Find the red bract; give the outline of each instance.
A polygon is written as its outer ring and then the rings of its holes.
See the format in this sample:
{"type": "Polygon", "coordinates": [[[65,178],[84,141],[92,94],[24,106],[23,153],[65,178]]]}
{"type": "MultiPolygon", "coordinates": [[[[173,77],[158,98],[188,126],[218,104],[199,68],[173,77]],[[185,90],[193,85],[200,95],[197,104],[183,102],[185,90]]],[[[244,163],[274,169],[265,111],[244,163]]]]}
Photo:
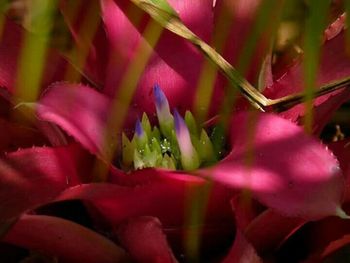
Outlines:
{"type": "Polygon", "coordinates": [[[127,249],[135,261],[140,262],[149,262],[164,263],[177,262],[170,249],[167,243],[166,236],[162,232],[160,221],[155,218],[149,217],[140,217],[129,221],[119,227],[118,231],[121,242],[127,249]]]}
{"type": "MultiPolygon", "coordinates": [[[[340,208],[342,192],[344,181],[337,160],[317,141],[304,134],[302,129],[288,121],[274,115],[264,114],[258,114],[254,126],[255,132],[252,138],[249,137],[249,113],[241,113],[232,119],[230,132],[232,149],[226,158],[212,167],[194,172],[237,189],[248,189],[255,193],[259,200],[287,215],[294,216],[300,216],[308,218],[316,218],[328,215],[335,215],[340,208]],[[252,142],[253,160],[250,166],[246,164],[250,155],[246,152],[252,142]]],[[[95,131],[104,131],[101,125],[106,117],[102,113],[108,112],[102,108],[108,107],[108,103],[102,104],[95,104],[87,102],[102,101],[103,95],[86,88],[68,86],[64,84],[58,84],[47,92],[39,104],[38,111],[40,117],[58,124],[84,145],[87,137],[98,145],[95,131]],[[71,109],[70,105],[66,105],[59,98],[63,93],[67,102],[81,102],[77,105],[87,108],[75,108],[75,115],[69,114],[71,109]],[[87,127],[84,134],[76,133],[76,127],[87,127]],[[84,111],[91,121],[86,123],[80,112],[84,111]],[[91,123],[94,123],[93,130],[89,129],[91,123]],[[86,98],[83,102],[80,98],[86,98]]],[[[106,155],[88,146],[88,148],[93,154],[106,155]]],[[[101,149],[102,145],[96,148],[101,149]]]]}
{"type": "MultiPolygon", "coordinates": [[[[344,17],[342,16],[325,31],[325,41],[321,50],[321,59],[317,74],[317,85],[319,86],[334,82],[334,81],[343,79],[349,76],[350,72],[350,58],[346,46],[344,24],[344,17]]],[[[322,130],[334,113],[342,104],[350,99],[350,93],[348,87],[320,97],[313,102],[314,110],[313,132],[318,135],[322,130]]],[[[270,86],[265,89],[264,93],[270,98],[274,99],[293,94],[303,91],[304,86],[303,67],[303,62],[302,57],[296,60],[295,64],[270,86]]],[[[280,115],[295,122],[300,122],[305,114],[304,105],[298,105],[280,114],[280,115]]]]}
{"type": "MultiPolygon", "coordinates": [[[[133,82],[135,78],[139,78],[130,109],[128,120],[132,119],[132,124],[139,112],[147,112],[150,116],[154,111],[151,95],[153,86],[156,82],[161,86],[169,100],[171,108],[176,107],[181,110],[192,109],[201,74],[206,71],[205,58],[196,49],[187,42],[167,30],[163,30],[160,37],[153,50],[143,72],[136,71],[129,80],[125,75],[134,61],[142,66],[142,62],[137,60],[137,53],[140,48],[147,50],[151,49],[152,38],[145,36],[147,27],[151,25],[149,16],[143,13],[129,1],[125,0],[121,1],[103,0],[101,4],[101,10],[105,34],[102,38],[99,33],[93,43],[89,58],[94,57],[94,62],[99,68],[103,68],[103,74],[96,75],[96,70],[91,70],[91,64],[86,65],[86,74],[103,85],[103,92],[108,95],[112,95],[124,88],[131,92],[132,85],[128,86],[125,82],[133,82]]],[[[226,59],[235,65],[239,65],[240,53],[245,49],[245,43],[254,24],[260,1],[253,0],[245,1],[217,1],[214,8],[212,0],[201,0],[199,1],[169,1],[184,23],[200,37],[209,43],[217,44],[217,49],[222,50],[226,59]],[[221,26],[226,21],[228,26],[227,31],[223,32],[221,26]],[[225,43],[220,39],[226,39],[225,43]]],[[[259,41],[253,49],[254,54],[247,64],[247,78],[255,83],[260,66],[268,46],[264,41],[266,36],[259,36],[259,41]]],[[[212,85],[215,85],[210,106],[211,110],[217,110],[222,101],[225,82],[221,75],[216,79],[216,71],[212,69],[214,76],[212,85]]],[[[79,35],[81,27],[81,15],[73,18],[66,15],[67,19],[74,30],[74,35],[83,39],[84,35],[79,35]]],[[[63,12],[69,14],[69,1],[65,1],[63,12]]]]}
{"type": "Polygon", "coordinates": [[[75,185],[84,181],[89,178],[84,179],[82,174],[78,175],[85,170],[78,167],[82,160],[86,161],[86,155],[77,144],[72,146],[53,148],[29,148],[7,154],[1,158],[0,163],[1,184],[0,187],[0,197],[3,201],[0,208],[1,214],[1,220],[5,220],[14,218],[27,210],[52,200],[60,193],[70,185],[75,185]]]}
{"type": "MultiPolygon", "coordinates": [[[[0,83],[1,87],[6,89],[13,93],[15,92],[18,67],[20,63],[22,43],[25,36],[25,34],[31,34],[24,31],[21,27],[17,25],[9,19],[4,19],[4,29],[1,33],[0,55],[2,59],[0,66],[0,83]]],[[[63,80],[65,72],[69,69],[75,71],[57,51],[50,50],[47,55],[46,59],[44,62],[44,68],[43,77],[41,82],[41,86],[44,87],[55,81],[63,80]]],[[[35,37],[33,32],[32,37],[35,37]]]]}
{"type": "MultiPolygon", "coordinates": [[[[238,229],[234,245],[225,262],[249,260],[259,262],[261,253],[275,249],[280,245],[307,220],[314,220],[331,215],[342,215],[341,205],[344,181],[337,159],[320,142],[304,133],[302,128],[278,115],[252,112],[242,112],[232,117],[230,121],[228,155],[213,166],[190,172],[150,168],[126,173],[109,163],[109,176],[104,183],[94,183],[91,174],[94,163],[109,161],[111,147],[104,142],[117,143],[119,134],[115,134],[106,140],[106,131],[113,103],[112,97],[119,93],[128,70],[137,57],[137,51],[140,46],[149,51],[151,56],[142,73],[132,102],[134,106],[126,119],[131,123],[144,112],[155,113],[149,97],[154,84],[158,83],[169,97],[171,106],[177,106],[183,110],[192,108],[198,80],[205,61],[199,52],[182,39],[167,31],[163,32],[154,50],[142,35],[150,23],[150,18],[127,1],[104,0],[100,2],[105,35],[100,28],[98,33],[102,40],[94,39],[87,62],[94,61],[99,69],[89,62],[84,69],[89,79],[96,80],[104,86],[102,92],[82,84],[54,83],[42,96],[36,108],[39,118],[57,125],[85,148],[87,152],[74,143],[54,148],[38,148],[21,150],[4,156],[0,165],[0,200],[1,222],[18,218],[5,237],[5,241],[31,249],[44,251],[67,262],[82,260],[89,262],[117,262],[123,260],[124,252],[110,241],[93,231],[65,220],[41,215],[23,215],[44,204],[77,199],[83,201],[98,230],[103,224],[112,236],[117,238],[133,259],[138,261],[175,262],[172,250],[182,239],[184,233],[198,229],[204,242],[211,242],[220,247],[222,239],[230,238],[234,230],[234,225],[230,201],[242,190],[246,190],[269,209],[253,219],[249,216],[245,222],[239,222],[244,213],[235,208],[238,229]],[[201,225],[188,224],[188,211],[193,193],[203,191],[210,184],[211,189],[201,225]],[[258,227],[272,222],[278,222],[282,230],[273,229],[271,225],[263,230],[258,227]],[[65,248],[63,241],[69,239],[73,244],[65,248]],[[266,243],[262,245],[265,233],[269,235],[266,243]],[[145,239],[150,238],[151,242],[140,242],[139,238],[145,239]],[[81,250],[87,250],[85,257],[80,257],[81,250]],[[132,17],[129,12],[140,15],[139,19],[132,17]],[[303,217],[303,219],[287,218],[283,216],[303,217]],[[90,241],[98,244],[92,248],[90,241]],[[99,157],[94,159],[90,154],[99,157]]],[[[226,9],[234,18],[223,53],[230,62],[238,64],[238,58],[254,19],[260,1],[218,1],[214,8],[210,0],[194,1],[170,1],[186,25],[206,41],[214,42],[222,12],[226,9]]],[[[9,56],[11,67],[3,67],[3,85],[12,91],[14,70],[18,52],[15,46],[9,56]]],[[[265,45],[257,47],[246,75],[251,80],[255,80],[265,45]]],[[[346,58],[329,56],[329,45],[339,46],[338,36],[325,44],[326,59],[322,61],[322,65],[332,58],[333,68],[339,69],[341,63],[348,65],[346,58]]],[[[285,77],[287,89],[292,84],[301,82],[301,72],[296,66],[285,77]]],[[[82,40],[76,23],[69,14],[64,13],[78,47],[82,40]]],[[[333,101],[328,97],[322,101],[328,114],[339,106],[339,100],[333,101]]],[[[216,95],[224,93],[223,80],[214,78],[216,95]]],[[[271,95],[277,97],[281,95],[274,89],[284,81],[279,81],[270,89],[271,95]]],[[[212,102],[212,108],[218,107],[223,96],[215,96],[212,102]]],[[[286,89],[286,95],[296,90],[286,89]]],[[[323,82],[333,80],[332,75],[323,82]]]]}
{"type": "Polygon", "coordinates": [[[23,215],[16,223],[9,233],[4,237],[4,241],[13,244],[36,250],[43,250],[47,253],[53,255],[61,261],[66,262],[77,262],[81,261],[94,263],[95,262],[122,262],[126,260],[125,252],[109,240],[88,229],[69,221],[54,217],[37,215],[23,215]]]}

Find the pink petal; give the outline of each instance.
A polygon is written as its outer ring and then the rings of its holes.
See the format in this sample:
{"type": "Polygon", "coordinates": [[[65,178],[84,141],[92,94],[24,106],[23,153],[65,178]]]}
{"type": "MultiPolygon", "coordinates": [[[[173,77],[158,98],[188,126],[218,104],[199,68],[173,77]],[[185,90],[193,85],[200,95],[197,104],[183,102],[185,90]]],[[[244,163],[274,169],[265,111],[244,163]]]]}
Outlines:
{"type": "MultiPolygon", "coordinates": [[[[343,31],[336,36],[328,34],[327,35],[330,39],[325,42],[321,52],[321,60],[319,66],[319,71],[317,77],[317,85],[319,86],[327,84],[346,77],[350,75],[350,59],[345,46],[345,32],[343,31]]],[[[342,89],[331,93],[318,98],[313,102],[316,109],[314,119],[315,117],[315,132],[321,131],[324,126],[328,121],[334,111],[340,107],[340,105],[350,98],[350,92],[346,89],[342,89]]],[[[302,61],[300,61],[287,72],[270,87],[265,90],[265,95],[272,99],[300,92],[303,90],[303,76],[302,61]]],[[[298,105],[280,115],[293,121],[296,121],[306,113],[303,105],[298,105]]]]}
{"type": "Polygon", "coordinates": [[[346,16],[344,12],[343,14],[339,16],[336,20],[325,29],[324,33],[324,37],[325,41],[328,40],[329,40],[335,37],[341,33],[341,31],[345,30],[346,16]]]}
{"type": "Polygon", "coordinates": [[[134,260],[137,262],[151,262],[160,263],[177,262],[169,246],[165,235],[162,230],[160,221],[156,218],[152,217],[140,217],[128,220],[127,222],[120,225],[118,229],[118,236],[120,241],[134,260]]]}
{"type": "Polygon", "coordinates": [[[249,189],[261,202],[285,215],[315,219],[329,215],[335,215],[339,211],[344,182],[337,159],[323,145],[304,133],[302,128],[276,115],[256,113],[253,126],[249,124],[249,113],[242,113],[233,118],[231,129],[232,150],[229,155],[215,166],[211,168],[200,170],[199,173],[231,187],[241,189],[249,189]],[[254,159],[251,165],[247,165],[248,151],[251,144],[253,148],[254,159]],[[246,129],[255,129],[253,139],[248,136],[251,132],[246,129]]]}
{"type": "Polygon", "coordinates": [[[78,145],[70,145],[65,147],[53,148],[30,148],[7,154],[0,159],[0,205],[0,219],[5,220],[19,215],[25,211],[52,200],[62,191],[68,187],[83,181],[77,173],[78,164],[85,160],[84,155],[78,145]]]}
{"type": "Polygon", "coordinates": [[[0,86],[8,89],[13,90],[16,73],[17,66],[17,62],[19,57],[19,53],[21,46],[20,44],[22,40],[22,35],[20,27],[11,22],[7,20],[4,22],[4,26],[0,41],[0,56],[1,60],[0,67],[0,86]]]}
{"type": "Polygon", "coordinates": [[[267,209],[253,220],[247,227],[245,230],[245,235],[247,239],[254,247],[259,253],[263,254],[269,252],[274,252],[285,240],[302,226],[306,221],[300,218],[288,217],[283,216],[277,213],[270,209],[267,209]]]}
{"type": "Polygon", "coordinates": [[[131,174],[123,175],[123,178],[113,179],[121,184],[129,186],[121,186],[110,184],[92,184],[73,187],[64,192],[57,200],[81,199],[92,205],[90,211],[95,222],[104,225],[107,221],[108,225],[116,226],[128,219],[141,216],[153,216],[159,218],[162,224],[171,244],[181,250],[183,247],[183,235],[189,231],[196,231],[202,234],[202,245],[203,249],[214,249],[226,244],[227,240],[233,236],[233,228],[232,211],[230,207],[229,201],[234,193],[226,188],[215,184],[211,191],[209,196],[204,220],[200,225],[194,224],[189,225],[185,224],[188,213],[186,212],[189,202],[189,194],[206,186],[206,182],[200,178],[188,175],[172,173],[170,171],[147,169],[131,174]]]}
{"type": "MultiPolygon", "coordinates": [[[[187,202],[188,193],[206,185],[206,181],[200,178],[194,176],[163,170],[146,169],[126,175],[118,179],[119,185],[111,184],[90,184],[73,187],[65,191],[57,200],[78,199],[91,201],[98,211],[113,225],[118,225],[123,221],[132,217],[152,215],[158,218],[163,224],[165,228],[172,227],[177,227],[183,225],[185,218],[184,212],[187,202]]],[[[234,193],[225,187],[216,184],[212,189],[207,206],[206,221],[209,224],[225,224],[232,225],[232,213],[229,201],[234,193]]]]}
{"type": "Polygon", "coordinates": [[[210,39],[214,25],[213,21],[214,15],[212,5],[212,0],[190,0],[186,1],[168,0],[168,2],[175,10],[179,15],[182,21],[187,27],[204,40],[208,42],[210,39]]]}
{"type": "MultiPolygon", "coordinates": [[[[325,32],[325,37],[326,39],[321,52],[321,64],[320,62],[317,81],[318,85],[323,85],[338,79],[342,79],[348,75],[350,68],[350,61],[346,52],[345,39],[345,33],[343,30],[342,32],[343,26],[338,24],[333,26],[337,28],[330,33],[325,32]]],[[[295,65],[270,87],[266,90],[266,94],[272,98],[277,98],[303,91],[303,71],[300,59],[295,65]]]]}
{"type": "MultiPolygon", "coordinates": [[[[197,83],[203,60],[203,56],[192,46],[181,38],[165,30],[160,39],[140,79],[132,104],[135,108],[131,109],[140,112],[145,111],[149,113],[154,113],[154,108],[152,97],[152,87],[157,83],[160,85],[167,96],[170,100],[171,107],[177,107],[183,109],[189,109],[192,103],[197,83]]],[[[141,45],[149,46],[148,42],[141,35],[148,21],[148,17],[141,13],[132,5],[127,1],[117,1],[107,0],[102,2],[103,17],[111,51],[109,64],[107,70],[107,78],[105,84],[105,92],[108,94],[114,94],[120,83],[126,69],[135,58],[135,50],[141,45]],[[125,15],[126,12],[139,15],[140,21],[135,27],[135,16],[132,22],[125,15]]],[[[208,0],[193,1],[171,1],[174,7],[187,25],[207,41],[210,37],[213,25],[212,1],[208,0]]]]}
{"type": "MultiPolygon", "coordinates": [[[[244,192],[232,198],[231,203],[234,214],[235,220],[236,228],[242,230],[246,229],[246,227],[250,225],[250,224],[259,214],[259,208],[257,202],[245,193],[244,192]]],[[[260,210],[262,209],[260,206],[260,210]]]]}
{"type": "Polygon", "coordinates": [[[313,123],[314,121],[313,130],[313,134],[319,135],[322,131],[325,126],[331,119],[331,118],[334,114],[340,107],[340,106],[346,102],[350,99],[350,90],[348,87],[338,92],[333,92],[333,94],[330,94],[324,102],[316,106],[315,104],[314,109],[314,116],[313,123]]]}
{"type": "Polygon", "coordinates": [[[236,233],[236,235],[234,243],[229,253],[226,258],[221,262],[226,263],[258,263],[263,262],[262,260],[257,254],[254,248],[246,239],[243,234],[239,229],[236,233]]]}
{"type": "Polygon", "coordinates": [[[40,100],[37,106],[37,114],[41,119],[55,123],[66,131],[70,135],[71,135],[87,149],[92,153],[97,155],[102,158],[106,158],[108,149],[105,149],[104,145],[105,139],[105,128],[108,117],[108,111],[110,102],[107,97],[90,88],[80,84],[79,85],[63,83],[56,83],[50,88],[40,100]]]}
{"type": "MultiPolygon", "coordinates": [[[[0,37],[0,86],[14,92],[17,69],[19,62],[22,47],[21,43],[23,39],[25,34],[25,30],[19,26],[15,24],[8,19],[5,18],[3,31],[0,37]]],[[[69,65],[67,63],[65,59],[55,51],[49,50],[45,64],[43,74],[42,87],[46,87],[47,85],[55,81],[63,80],[64,75],[65,71],[69,65]]]]}
{"type": "MultiPolygon", "coordinates": [[[[307,230],[301,233],[308,235],[304,237],[308,242],[308,246],[310,251],[310,259],[318,259],[320,262],[322,258],[327,257],[344,246],[345,247],[349,242],[350,225],[348,220],[346,220],[334,217],[329,217],[322,220],[316,221],[318,222],[309,223],[307,230]]],[[[350,211],[347,208],[346,211],[350,211]]]]}
{"type": "Polygon", "coordinates": [[[70,31],[73,40],[71,50],[68,56],[70,60],[75,66],[80,67],[79,69],[85,73],[89,80],[102,86],[104,81],[108,54],[106,46],[107,42],[103,27],[97,25],[101,24],[99,1],[91,0],[70,1],[62,0],[59,3],[59,7],[65,22],[70,31]],[[78,63],[86,62],[82,65],[78,63]]]}
{"type": "Polygon", "coordinates": [[[32,215],[23,215],[16,223],[4,238],[4,241],[19,246],[33,250],[38,250],[52,255],[58,257],[60,262],[84,262],[89,263],[104,262],[106,263],[125,262],[126,259],[125,252],[111,241],[96,233],[75,223],[62,219],[50,216],[32,215]]]}
{"type": "MultiPolygon", "coordinates": [[[[348,246],[350,243],[350,234],[347,234],[342,237],[336,240],[331,242],[324,250],[321,256],[322,259],[330,260],[328,259],[333,257],[331,256],[335,254],[334,253],[342,249],[343,249],[346,251],[348,250],[348,246]]],[[[334,260],[333,262],[335,262],[334,260]]]]}
{"type": "MultiPolygon", "coordinates": [[[[223,55],[234,67],[238,67],[244,48],[246,48],[249,38],[253,32],[253,31],[258,15],[257,15],[263,1],[259,0],[237,0],[233,1],[227,0],[222,0],[215,4],[215,34],[226,38],[223,48],[223,55]],[[226,16],[225,20],[221,19],[226,16]]],[[[255,84],[257,80],[258,74],[261,66],[269,47],[269,40],[265,39],[272,33],[265,29],[264,32],[258,36],[256,44],[251,52],[252,56],[247,58],[248,62],[247,68],[243,74],[248,80],[255,84]]],[[[270,13],[273,10],[278,10],[278,6],[274,6],[275,9],[270,9],[270,13]]],[[[265,25],[268,29],[268,20],[266,25],[265,25]]],[[[220,50],[220,46],[216,47],[220,50]]]]}
{"type": "Polygon", "coordinates": [[[37,130],[33,128],[24,126],[20,124],[12,122],[2,118],[0,118],[0,131],[1,129],[0,138],[0,152],[7,151],[14,151],[20,148],[32,147],[34,145],[42,145],[47,144],[47,141],[41,133],[37,130]]]}
{"type": "Polygon", "coordinates": [[[350,174],[350,140],[348,137],[347,139],[340,141],[336,142],[332,142],[328,144],[329,149],[333,152],[339,161],[341,169],[342,169],[347,176],[349,176],[350,174]]]}
{"type": "Polygon", "coordinates": [[[244,238],[245,242],[249,242],[249,245],[253,247],[256,252],[261,255],[265,255],[274,252],[285,240],[305,223],[305,220],[298,218],[286,217],[279,214],[270,209],[268,209],[259,214],[257,204],[253,203],[253,200],[246,196],[248,194],[243,192],[241,195],[236,197],[231,200],[232,205],[235,216],[236,227],[238,232],[238,238],[244,238]]]}
{"type": "Polygon", "coordinates": [[[231,202],[234,214],[236,226],[236,232],[234,242],[228,254],[223,261],[223,263],[240,262],[262,262],[261,258],[258,255],[254,247],[246,238],[244,232],[246,228],[258,213],[257,207],[253,205],[253,200],[249,197],[243,193],[232,198],[231,202]]]}
{"type": "Polygon", "coordinates": [[[341,141],[337,142],[333,142],[328,145],[329,149],[332,150],[332,151],[339,161],[340,165],[341,168],[344,173],[346,180],[345,195],[344,193],[345,199],[345,201],[350,201],[350,139],[348,139],[341,141]]]}

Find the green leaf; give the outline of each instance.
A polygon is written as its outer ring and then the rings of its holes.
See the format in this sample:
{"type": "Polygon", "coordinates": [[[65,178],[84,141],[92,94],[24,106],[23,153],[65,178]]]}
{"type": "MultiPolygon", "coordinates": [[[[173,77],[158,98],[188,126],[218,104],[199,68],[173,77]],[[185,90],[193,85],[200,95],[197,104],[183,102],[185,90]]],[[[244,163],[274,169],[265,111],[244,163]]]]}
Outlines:
{"type": "Polygon", "coordinates": [[[151,135],[151,125],[149,121],[149,119],[146,113],[143,113],[141,122],[142,126],[142,127],[144,130],[147,136],[150,137],[151,135]]]}
{"type": "Polygon", "coordinates": [[[176,168],[175,162],[176,162],[173,156],[170,157],[168,154],[165,154],[161,162],[161,167],[175,170],[176,168]]]}
{"type": "Polygon", "coordinates": [[[178,16],[176,12],[166,0],[148,0],[151,2],[156,6],[166,12],[172,15],[177,16],[178,16]]]}
{"type": "Polygon", "coordinates": [[[305,81],[304,80],[305,103],[306,112],[304,120],[304,127],[307,132],[311,133],[312,129],[313,117],[313,94],[316,89],[316,81],[320,58],[320,54],[322,41],[323,32],[325,28],[326,22],[327,13],[329,10],[330,0],[319,1],[315,0],[309,0],[309,15],[306,20],[305,25],[304,53],[304,63],[303,65],[305,81]]]}
{"type": "Polygon", "coordinates": [[[122,133],[122,161],[124,166],[129,167],[132,165],[134,155],[135,147],[135,140],[130,141],[124,133],[122,133]]]}
{"type": "Polygon", "coordinates": [[[202,160],[210,164],[210,163],[214,163],[216,161],[216,157],[214,153],[214,148],[212,142],[211,142],[209,137],[205,131],[206,130],[202,129],[200,137],[200,140],[198,152],[199,153],[202,160]]]}
{"type": "Polygon", "coordinates": [[[191,134],[197,137],[198,137],[198,131],[197,124],[195,120],[195,119],[190,111],[186,111],[185,116],[185,122],[191,134]]]}
{"type": "Polygon", "coordinates": [[[214,150],[215,155],[216,153],[216,157],[218,160],[222,156],[224,148],[225,142],[225,130],[223,126],[222,125],[218,125],[213,128],[211,135],[211,140],[214,150]]]}

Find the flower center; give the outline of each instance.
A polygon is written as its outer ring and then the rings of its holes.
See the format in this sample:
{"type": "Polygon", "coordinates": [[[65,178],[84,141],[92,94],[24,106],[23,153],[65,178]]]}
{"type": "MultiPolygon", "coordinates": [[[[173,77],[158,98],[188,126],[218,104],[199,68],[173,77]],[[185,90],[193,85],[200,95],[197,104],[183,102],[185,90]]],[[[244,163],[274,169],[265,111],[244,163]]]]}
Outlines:
{"type": "Polygon", "coordinates": [[[199,127],[190,111],[186,111],[184,119],[175,108],[171,115],[168,101],[165,95],[159,86],[155,84],[154,91],[155,104],[159,126],[152,127],[146,114],[144,112],[141,119],[136,122],[134,135],[131,141],[123,132],[122,137],[122,145],[121,166],[123,170],[127,171],[153,167],[159,167],[173,169],[193,170],[201,167],[210,165],[218,161],[222,156],[225,143],[224,138],[224,130],[219,126],[214,126],[210,131],[210,137],[204,129],[199,127]]]}

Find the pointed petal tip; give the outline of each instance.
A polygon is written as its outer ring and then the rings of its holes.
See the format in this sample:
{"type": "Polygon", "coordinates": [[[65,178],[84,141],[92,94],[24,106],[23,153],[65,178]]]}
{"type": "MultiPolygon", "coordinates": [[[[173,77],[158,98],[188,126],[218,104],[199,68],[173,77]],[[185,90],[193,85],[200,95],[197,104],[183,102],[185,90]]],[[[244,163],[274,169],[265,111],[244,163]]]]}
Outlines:
{"type": "Polygon", "coordinates": [[[350,217],[340,206],[336,208],[336,214],[334,214],[342,219],[350,219],[350,217]]]}
{"type": "Polygon", "coordinates": [[[198,168],[200,164],[200,161],[197,152],[192,143],[190,135],[189,130],[184,120],[180,115],[176,109],[174,111],[174,115],[175,131],[177,139],[181,154],[181,162],[184,170],[194,170],[198,168]]]}
{"type": "Polygon", "coordinates": [[[185,127],[187,128],[185,123],[183,119],[179,113],[176,108],[175,108],[173,112],[174,116],[174,121],[176,134],[182,133],[181,132],[185,127]]]}
{"type": "Polygon", "coordinates": [[[33,102],[20,102],[14,106],[13,109],[17,109],[23,106],[26,107],[30,108],[31,109],[35,109],[35,107],[37,104],[33,102]]]}
{"type": "Polygon", "coordinates": [[[161,110],[164,104],[167,103],[167,99],[164,93],[159,85],[160,84],[155,84],[154,87],[153,92],[154,90],[154,95],[156,107],[160,110],[161,110]]]}
{"type": "Polygon", "coordinates": [[[144,133],[144,130],[143,130],[141,122],[139,118],[138,117],[135,125],[135,133],[138,137],[142,137],[144,133]]]}

